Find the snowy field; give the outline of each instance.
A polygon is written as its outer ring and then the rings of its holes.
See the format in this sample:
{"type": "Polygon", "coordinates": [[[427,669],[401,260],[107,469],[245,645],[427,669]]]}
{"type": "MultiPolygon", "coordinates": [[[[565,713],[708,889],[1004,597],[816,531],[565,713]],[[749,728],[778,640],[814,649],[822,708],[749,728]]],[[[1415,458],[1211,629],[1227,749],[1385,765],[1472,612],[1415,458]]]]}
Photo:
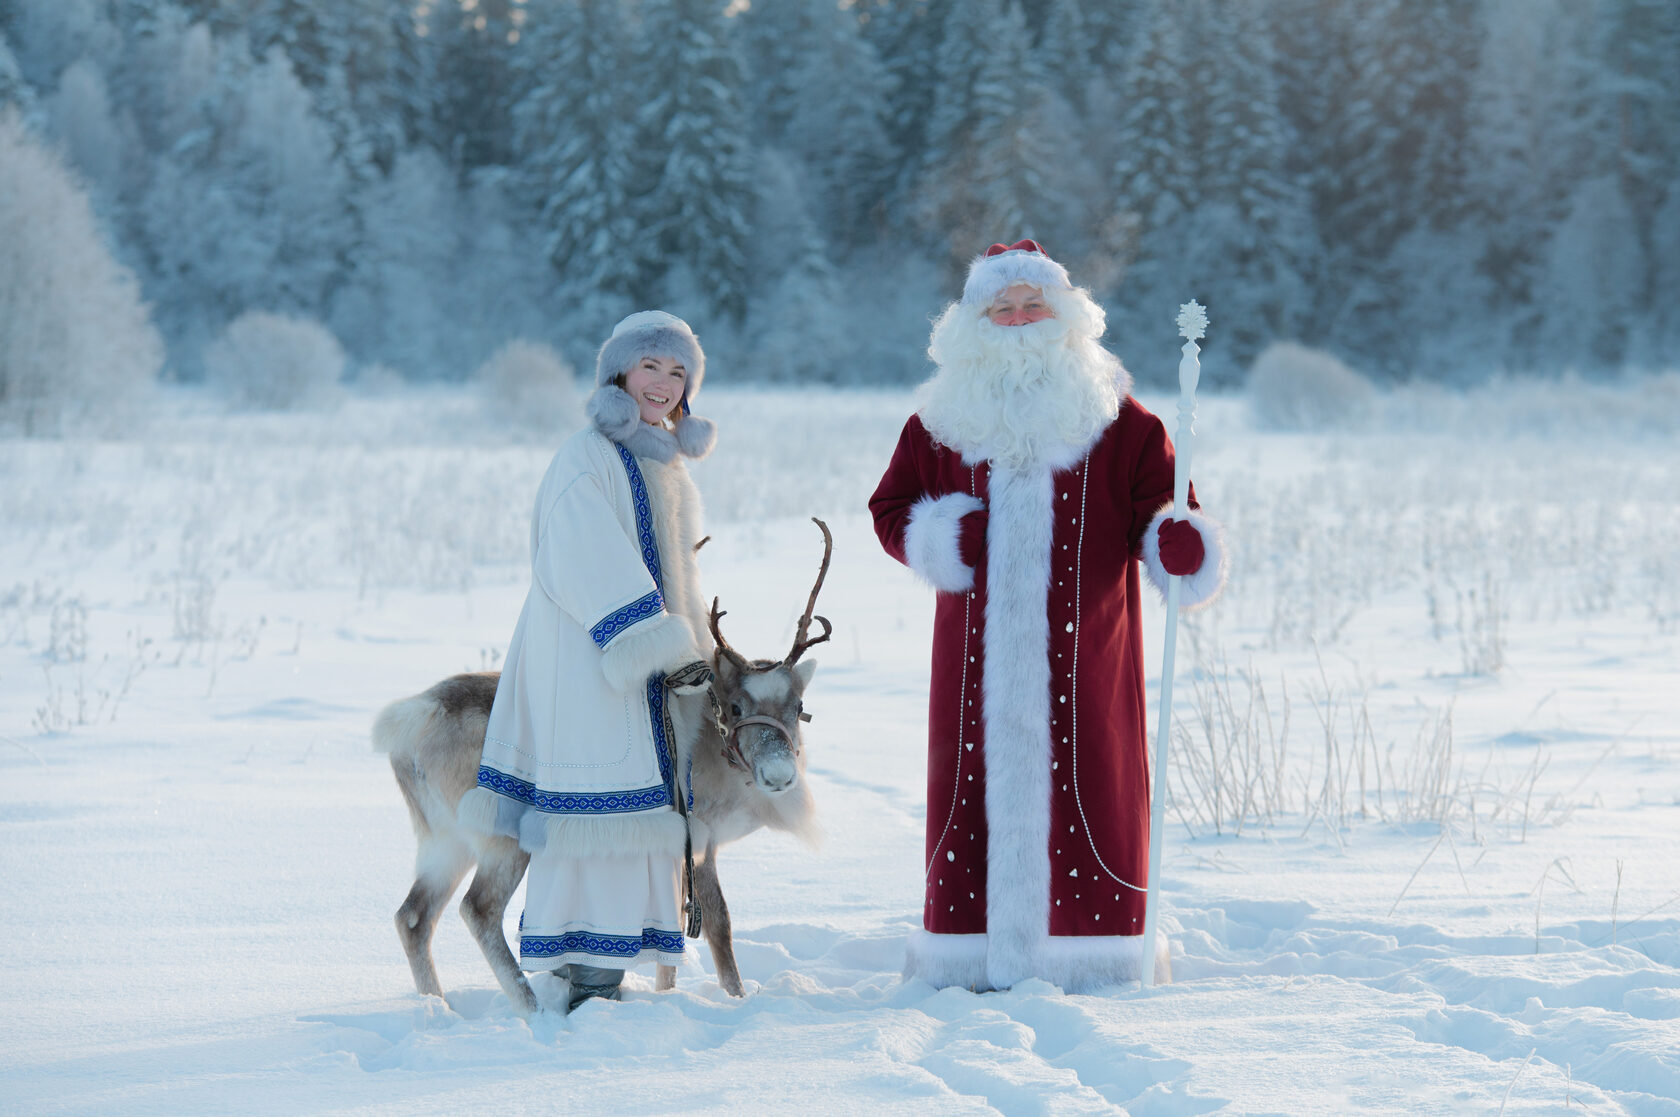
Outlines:
{"type": "Polygon", "coordinates": [[[379,707],[453,672],[496,666],[523,597],[528,506],[552,447],[503,444],[469,395],[442,391],[351,401],[332,415],[232,415],[192,393],[167,398],[128,441],[0,441],[0,1114],[905,1113],[1680,1114],[1680,391],[1672,376],[1619,390],[1559,386],[1383,399],[1373,422],[1339,435],[1260,432],[1237,398],[1204,403],[1195,471],[1204,502],[1228,527],[1235,564],[1225,600],[1183,632],[1163,893],[1176,982],[1072,997],[1040,982],[985,996],[899,981],[906,936],[919,915],[928,593],[880,552],[862,509],[910,406],[907,393],[707,392],[702,410],[720,419],[720,451],[696,469],[714,539],[700,559],[736,647],[755,655],[784,650],[820,555],[812,514],[836,528],[836,556],[820,608],[836,625],[808,701],[810,774],[827,838],[818,851],[762,833],[726,850],[721,860],[748,997],[728,999],[699,950],[667,994],[633,973],[624,1003],[517,1018],[452,910],[437,933],[445,1000],[416,995],[391,920],[410,880],[413,841],[397,789],[367,730],[379,707]]]}

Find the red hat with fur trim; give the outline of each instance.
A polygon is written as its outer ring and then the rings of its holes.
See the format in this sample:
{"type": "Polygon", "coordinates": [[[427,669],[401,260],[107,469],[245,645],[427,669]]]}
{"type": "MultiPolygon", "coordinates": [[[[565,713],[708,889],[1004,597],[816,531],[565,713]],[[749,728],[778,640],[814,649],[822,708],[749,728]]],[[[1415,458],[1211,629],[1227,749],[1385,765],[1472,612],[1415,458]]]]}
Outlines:
{"type": "Polygon", "coordinates": [[[1072,285],[1063,266],[1049,257],[1038,243],[1028,238],[1010,245],[994,244],[971,263],[961,302],[967,305],[987,306],[1003,291],[1016,284],[1026,284],[1043,291],[1050,289],[1071,289],[1072,285]]]}

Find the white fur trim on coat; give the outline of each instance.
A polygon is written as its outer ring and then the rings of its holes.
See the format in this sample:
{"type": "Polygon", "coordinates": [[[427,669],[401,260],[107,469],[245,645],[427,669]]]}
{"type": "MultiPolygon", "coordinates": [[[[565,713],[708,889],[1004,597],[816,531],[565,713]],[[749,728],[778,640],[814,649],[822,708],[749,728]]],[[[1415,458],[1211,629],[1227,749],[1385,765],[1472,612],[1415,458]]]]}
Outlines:
{"type": "Polygon", "coordinates": [[[1048,598],[1054,522],[1054,480],[1050,468],[1016,470],[994,463],[989,483],[990,521],[983,675],[984,760],[986,772],[987,864],[987,980],[992,988],[1005,988],[1036,974],[1035,962],[1048,935],[1050,915],[1050,687],[1048,598]]]}
{"type": "Polygon", "coordinates": [[[673,670],[703,657],[689,621],[684,617],[667,613],[631,627],[608,643],[600,663],[608,682],[614,690],[625,692],[642,689],[650,675],[673,670]]]}
{"type": "MultiPolygon", "coordinates": [[[[1035,952],[1031,975],[1049,982],[1072,994],[1140,980],[1141,936],[1055,936],[1045,939],[1035,952]]],[[[985,934],[954,935],[934,934],[918,928],[911,933],[907,946],[904,980],[920,979],[940,988],[956,986],[981,992],[1002,987],[993,982],[988,971],[989,936],[985,934]]],[[[1170,945],[1165,935],[1157,938],[1155,980],[1158,985],[1171,982],[1170,945]]]]}
{"type": "Polygon", "coordinates": [[[1204,548],[1203,562],[1196,572],[1181,577],[1180,608],[1186,610],[1203,608],[1212,603],[1225,585],[1228,561],[1222,545],[1222,530],[1216,522],[1198,512],[1190,511],[1175,517],[1170,504],[1157,511],[1145,530],[1142,542],[1143,569],[1148,581],[1165,598],[1171,577],[1160,560],[1158,531],[1160,524],[1169,518],[1185,519],[1196,529],[1202,540],[1204,548]]]}
{"type": "Polygon", "coordinates": [[[965,593],[973,587],[974,569],[963,562],[960,553],[961,521],[964,516],[984,508],[984,503],[972,494],[957,492],[921,499],[911,508],[905,530],[904,541],[906,561],[911,570],[939,591],[949,593],[965,593]]]}

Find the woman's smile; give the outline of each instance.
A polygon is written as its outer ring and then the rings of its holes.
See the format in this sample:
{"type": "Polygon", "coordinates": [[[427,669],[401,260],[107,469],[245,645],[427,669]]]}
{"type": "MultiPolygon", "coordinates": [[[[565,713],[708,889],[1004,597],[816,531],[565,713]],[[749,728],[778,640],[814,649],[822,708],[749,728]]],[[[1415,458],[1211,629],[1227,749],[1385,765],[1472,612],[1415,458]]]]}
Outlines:
{"type": "Polygon", "coordinates": [[[656,425],[669,417],[683,396],[688,372],[680,362],[668,357],[647,356],[638,361],[625,375],[625,388],[637,403],[642,421],[656,425]]]}

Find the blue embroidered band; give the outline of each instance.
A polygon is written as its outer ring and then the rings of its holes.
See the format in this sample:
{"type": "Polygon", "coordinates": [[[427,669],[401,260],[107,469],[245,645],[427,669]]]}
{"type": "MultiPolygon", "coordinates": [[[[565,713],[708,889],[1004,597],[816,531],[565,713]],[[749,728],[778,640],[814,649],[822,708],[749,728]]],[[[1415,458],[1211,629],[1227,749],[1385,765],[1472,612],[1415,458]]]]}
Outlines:
{"type": "MultiPolygon", "coordinates": [[[[672,789],[673,776],[670,755],[670,746],[665,729],[664,703],[666,699],[665,674],[653,674],[647,682],[647,696],[655,751],[659,764],[663,787],[672,789]]],[[[674,805],[676,801],[674,790],[668,802],[674,805]]]]}
{"type": "Polygon", "coordinates": [[[632,453],[621,444],[613,443],[625,467],[630,486],[637,521],[638,541],[644,562],[658,589],[663,589],[659,556],[651,516],[651,503],[644,479],[632,453]]]}
{"type": "Polygon", "coordinates": [[[590,631],[591,638],[598,647],[604,649],[612,639],[639,622],[659,615],[664,609],[664,602],[660,592],[656,590],[643,597],[615,611],[602,619],[590,631]]]}
{"type": "Polygon", "coordinates": [[[569,932],[556,936],[520,936],[520,953],[523,958],[548,958],[571,952],[626,959],[638,957],[645,949],[681,956],[685,949],[683,936],[680,931],[666,931],[655,928],[645,928],[640,935],[605,935],[582,931],[569,932]]]}
{"type": "MultiPolygon", "coordinates": [[[[579,793],[546,791],[529,782],[482,765],[478,771],[478,785],[547,813],[564,814],[606,814],[644,811],[673,804],[672,798],[666,784],[635,790],[607,793],[579,793]]],[[[658,751],[663,759],[664,749],[662,743],[658,751]]]]}

